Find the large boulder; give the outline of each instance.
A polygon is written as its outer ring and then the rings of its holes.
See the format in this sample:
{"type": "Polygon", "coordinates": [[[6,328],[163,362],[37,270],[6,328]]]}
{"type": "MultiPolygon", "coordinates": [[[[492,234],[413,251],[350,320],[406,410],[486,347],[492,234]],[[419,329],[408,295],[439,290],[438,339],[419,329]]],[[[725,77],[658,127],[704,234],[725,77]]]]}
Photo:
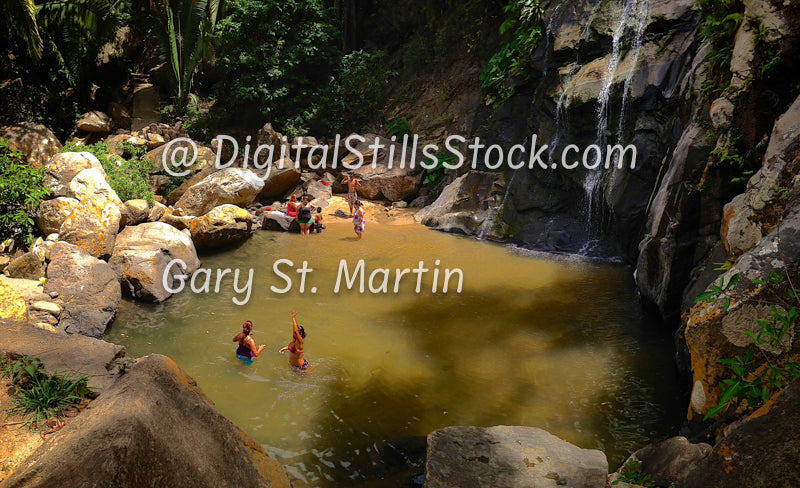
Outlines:
{"type": "Polygon", "coordinates": [[[79,201],[73,198],[67,197],[58,197],[51,200],[47,200],[41,203],[37,209],[36,216],[36,222],[37,226],[45,236],[59,232],[64,221],[75,209],[79,207],[79,201]]]}
{"type": "Polygon", "coordinates": [[[112,201],[95,197],[89,197],[81,200],[78,207],[66,217],[58,232],[60,239],[69,243],[77,245],[93,256],[100,258],[106,258],[110,256],[114,248],[114,241],[120,227],[121,216],[120,207],[112,201]]]}
{"type": "Polygon", "coordinates": [[[256,138],[257,146],[266,146],[272,148],[272,157],[269,157],[270,153],[268,150],[263,150],[258,153],[257,164],[262,165],[275,161],[280,161],[282,157],[282,152],[285,157],[291,157],[291,148],[290,144],[283,135],[275,131],[270,123],[266,123],[259,131],[256,138]]]}
{"type": "Polygon", "coordinates": [[[77,129],[80,131],[95,133],[109,133],[113,127],[113,122],[112,118],[103,112],[95,110],[84,114],[81,119],[77,123],[77,129]]]}
{"type": "Polygon", "coordinates": [[[587,488],[605,488],[609,465],[604,454],[597,450],[582,449],[558,438],[541,429],[530,427],[495,426],[487,428],[475,427],[448,427],[436,430],[428,435],[424,488],[498,487],[531,488],[561,486],[587,488]]]}
{"type": "Polygon", "coordinates": [[[403,155],[402,145],[387,139],[371,134],[365,134],[363,142],[354,145],[355,139],[351,144],[357,152],[352,152],[342,159],[342,163],[351,167],[359,165],[358,157],[359,153],[363,156],[363,165],[350,171],[361,179],[361,186],[357,192],[368,199],[375,199],[384,198],[392,202],[415,196],[421,186],[422,174],[420,167],[421,158],[417,155],[414,168],[410,168],[412,156],[406,150],[405,159],[401,159],[403,155]],[[384,146],[375,156],[375,150],[368,147],[375,144],[376,139],[384,146]],[[390,161],[390,147],[393,146],[393,153],[390,161]]]}
{"type": "Polygon", "coordinates": [[[160,355],[150,355],[128,365],[127,372],[92,403],[91,407],[70,421],[58,434],[57,442],[45,442],[5,481],[6,488],[28,488],[64,486],[113,486],[117,488],[137,488],[145,486],[169,486],[175,488],[232,486],[253,487],[289,488],[291,484],[282,466],[268,456],[262,447],[238,427],[219,413],[193,380],[170,359],[160,355]]]}
{"type": "Polygon", "coordinates": [[[311,204],[317,207],[327,207],[332,196],[331,182],[324,179],[320,180],[316,179],[311,179],[304,183],[303,187],[304,191],[304,195],[308,195],[310,199],[311,204]]]}
{"type": "Polygon", "coordinates": [[[182,208],[188,215],[199,216],[203,215],[219,205],[228,204],[246,206],[253,202],[264,186],[263,181],[249,169],[227,168],[216,172],[207,177],[199,183],[189,188],[174,205],[177,208],[182,208]]]}
{"type": "Polygon", "coordinates": [[[676,485],[685,488],[721,488],[736,487],[763,488],[800,486],[800,473],[797,468],[800,464],[800,382],[795,380],[775,399],[756,411],[744,422],[725,435],[714,447],[712,452],[701,460],[692,471],[684,484],[676,485]]]}
{"type": "Polygon", "coordinates": [[[299,224],[295,217],[290,217],[281,212],[273,211],[269,211],[262,214],[262,224],[261,229],[264,230],[275,231],[294,232],[299,233],[300,229],[299,224]]]}
{"type": "Polygon", "coordinates": [[[478,231],[491,216],[490,208],[499,204],[498,200],[487,197],[493,194],[497,195],[495,184],[498,177],[496,173],[476,171],[469,171],[456,179],[444,188],[438,198],[430,205],[422,209],[415,214],[415,218],[424,225],[449,232],[457,232],[467,234],[472,234],[478,231]]]}
{"type": "Polygon", "coordinates": [[[302,181],[302,174],[299,170],[288,164],[281,168],[279,164],[274,164],[269,170],[269,175],[267,178],[267,169],[255,170],[255,173],[264,180],[264,186],[258,196],[259,199],[264,200],[283,197],[288,191],[298,186],[302,181]]]}
{"type": "Polygon", "coordinates": [[[712,446],[706,443],[691,444],[685,437],[677,436],[665,440],[656,444],[647,446],[635,452],[630,459],[640,464],[642,473],[649,476],[653,484],[657,486],[684,486],[687,480],[699,463],[703,461],[712,451],[712,446]]]}
{"type": "Polygon", "coordinates": [[[63,242],[58,242],[51,249],[44,292],[55,292],[64,301],[64,307],[60,315],[59,328],[68,333],[86,335],[92,337],[101,337],[107,326],[115,317],[121,298],[121,289],[116,274],[109,264],[96,258],[77,246],[63,242]]]}
{"type": "Polygon", "coordinates": [[[0,139],[6,139],[10,141],[12,147],[23,155],[24,159],[35,167],[41,167],[55,154],[62,149],[62,145],[51,131],[43,125],[31,122],[22,122],[6,126],[0,128],[0,139]]]}
{"type": "Polygon", "coordinates": [[[166,203],[173,206],[183,195],[188,189],[196,185],[212,174],[219,170],[213,166],[208,166],[196,173],[187,175],[183,182],[175,189],[170,192],[166,195],[166,203]]]}
{"type": "Polygon", "coordinates": [[[193,220],[189,228],[193,242],[198,249],[206,249],[224,247],[240,242],[248,238],[252,232],[253,217],[248,211],[235,205],[227,204],[216,207],[204,215],[193,220]]]}
{"type": "MultiPolygon", "coordinates": [[[[154,172],[165,173],[169,168],[173,173],[180,174],[187,171],[186,176],[194,175],[206,168],[214,168],[216,163],[216,155],[212,149],[195,143],[193,144],[187,141],[176,141],[169,144],[160,144],[145,154],[144,158],[149,160],[156,166],[154,172]],[[173,163],[180,163],[180,166],[172,167],[173,163]],[[184,162],[184,156],[187,158],[184,162]]],[[[155,139],[158,134],[147,134],[155,139]]],[[[151,146],[155,143],[150,141],[151,146]]],[[[222,164],[227,161],[221,161],[222,164]]]]}
{"type": "Polygon", "coordinates": [[[95,168],[90,168],[82,171],[75,176],[68,185],[67,196],[80,200],[87,198],[98,198],[106,200],[113,203],[121,209],[124,204],[105,179],[104,173],[95,168]]]}
{"type": "Polygon", "coordinates": [[[55,196],[67,196],[69,191],[69,186],[74,177],[86,169],[96,169],[105,177],[105,173],[100,162],[95,156],[88,152],[69,152],[56,154],[44,163],[45,170],[44,185],[55,196]]]}
{"type": "Polygon", "coordinates": [[[192,240],[182,232],[170,225],[160,222],[153,222],[127,227],[117,236],[112,257],[108,262],[120,278],[123,292],[132,297],[154,302],[161,302],[173,295],[164,285],[165,280],[171,289],[175,289],[180,282],[174,276],[193,273],[200,265],[192,240]],[[186,267],[174,265],[169,266],[176,258],[184,262],[186,267]]]}

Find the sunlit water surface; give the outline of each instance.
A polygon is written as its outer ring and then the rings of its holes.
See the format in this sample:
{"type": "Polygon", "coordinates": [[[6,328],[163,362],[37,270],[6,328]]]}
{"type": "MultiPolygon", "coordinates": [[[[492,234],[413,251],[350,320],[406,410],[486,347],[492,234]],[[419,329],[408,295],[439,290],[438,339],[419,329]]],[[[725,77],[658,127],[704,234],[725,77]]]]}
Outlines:
{"type": "Polygon", "coordinates": [[[434,429],[454,425],[528,425],[542,428],[581,447],[605,450],[612,470],[634,449],[674,433],[683,407],[673,367],[671,340],[641,316],[633,292],[630,269],[622,266],[521,256],[497,245],[436,232],[417,225],[368,224],[364,239],[356,243],[348,223],[332,223],[324,234],[305,237],[294,234],[260,232],[237,249],[201,257],[204,268],[242,270],[238,284],[243,287],[248,269],[254,269],[252,296],[244,306],[235,305],[231,298],[245,298],[234,290],[232,275],[223,276],[219,292],[204,295],[185,291],[158,305],[124,301],[106,339],[127,346],[129,357],[157,353],[171,357],[192,376],[224,415],[243,428],[287,468],[296,488],[316,486],[406,486],[412,477],[423,472],[424,437],[434,429]],[[422,282],[422,292],[415,294],[416,276],[403,276],[398,294],[361,294],[357,290],[333,292],[340,259],[346,259],[352,268],[364,258],[368,273],[377,268],[391,268],[390,292],[395,284],[394,268],[416,267],[421,259],[430,270],[440,260],[439,292],[432,293],[432,270],[422,282]],[[293,371],[278,350],[291,340],[291,309],[297,309],[299,323],[307,328],[306,355],[314,367],[310,372],[293,371]],[[246,318],[254,322],[254,339],[268,348],[247,367],[235,357],[232,338],[246,318]],[[294,288],[284,295],[270,290],[287,286],[273,271],[274,261],[288,258],[299,268],[305,260],[313,271],[307,275],[306,293],[299,293],[299,274],[293,271],[294,288]],[[462,293],[440,291],[445,268],[461,268],[464,276],[462,293]]]}

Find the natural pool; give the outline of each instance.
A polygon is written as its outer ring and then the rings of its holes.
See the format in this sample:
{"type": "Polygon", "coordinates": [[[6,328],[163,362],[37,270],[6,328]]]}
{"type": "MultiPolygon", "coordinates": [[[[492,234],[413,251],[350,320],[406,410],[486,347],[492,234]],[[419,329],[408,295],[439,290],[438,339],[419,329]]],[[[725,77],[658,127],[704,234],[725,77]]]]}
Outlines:
{"type": "Polygon", "coordinates": [[[200,258],[206,268],[241,268],[240,287],[245,281],[246,269],[254,268],[253,290],[247,305],[235,305],[231,274],[224,276],[219,294],[196,294],[186,290],[160,305],[124,302],[105,339],[125,345],[131,358],[153,353],[170,356],[193,377],[222,413],[244,429],[287,468],[295,487],[406,486],[412,476],[423,472],[424,436],[436,428],[453,425],[527,425],[540,427],[579,446],[605,450],[613,471],[633,449],[675,433],[685,406],[673,364],[671,338],[643,317],[635,299],[630,269],[624,266],[524,256],[497,245],[437,232],[415,224],[368,223],[364,240],[355,242],[349,223],[329,223],[325,233],[305,238],[295,234],[260,232],[240,247],[200,258]],[[398,294],[379,295],[346,290],[333,294],[340,258],[353,266],[364,258],[368,272],[375,268],[414,268],[421,259],[429,269],[461,268],[464,276],[462,293],[431,293],[432,273],[426,274],[420,294],[414,292],[416,277],[404,278],[398,294]],[[298,322],[307,329],[306,356],[313,364],[312,372],[295,372],[277,351],[291,340],[291,309],[298,309],[298,322]],[[235,358],[232,338],[246,318],[254,322],[254,339],[268,348],[247,367],[235,358]],[[293,272],[294,288],[286,294],[274,293],[269,287],[283,288],[286,283],[273,273],[273,262],[288,258],[298,267],[308,260],[306,293],[299,293],[299,275],[293,272]]]}

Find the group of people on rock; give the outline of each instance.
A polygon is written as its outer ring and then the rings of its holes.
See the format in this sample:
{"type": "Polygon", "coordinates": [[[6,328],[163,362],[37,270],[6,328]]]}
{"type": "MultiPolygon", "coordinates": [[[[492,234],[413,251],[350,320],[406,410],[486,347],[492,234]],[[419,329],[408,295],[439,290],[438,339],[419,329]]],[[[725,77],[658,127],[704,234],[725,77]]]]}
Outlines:
{"type": "MultiPolygon", "coordinates": [[[[308,195],[303,195],[299,202],[296,194],[292,194],[287,204],[286,215],[296,219],[300,227],[301,235],[308,235],[312,232],[319,233],[326,228],[323,222],[322,208],[311,204],[308,195]]],[[[356,176],[346,173],[342,180],[342,184],[348,184],[348,192],[346,198],[350,211],[350,215],[353,219],[353,224],[356,237],[360,241],[365,227],[365,216],[363,203],[358,199],[357,188],[361,186],[360,180],[356,176]]]]}

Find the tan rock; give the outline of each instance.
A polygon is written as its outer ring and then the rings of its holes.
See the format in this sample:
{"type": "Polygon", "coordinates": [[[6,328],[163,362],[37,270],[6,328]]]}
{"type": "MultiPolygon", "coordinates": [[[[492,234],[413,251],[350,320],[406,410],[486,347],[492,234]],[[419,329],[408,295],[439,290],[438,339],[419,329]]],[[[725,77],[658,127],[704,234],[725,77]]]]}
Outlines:
{"type": "Polygon", "coordinates": [[[80,201],[80,207],[74,211],[66,218],[59,231],[59,236],[64,241],[76,245],[95,257],[106,258],[112,254],[115,237],[118,231],[121,218],[121,213],[118,205],[112,201],[95,197],[93,198],[86,198],[80,201]]]}
{"type": "Polygon", "coordinates": [[[67,196],[80,200],[98,198],[111,202],[121,208],[123,203],[108,183],[102,173],[95,168],[83,170],[74,177],[70,183],[68,189],[67,196]]]}
{"type": "Polygon", "coordinates": [[[56,154],[45,163],[45,169],[44,186],[50,190],[54,196],[67,196],[70,182],[83,170],[92,168],[97,170],[105,178],[105,172],[100,163],[95,156],[87,152],[69,152],[56,154]]]}
{"type": "Polygon", "coordinates": [[[31,164],[35,167],[41,167],[54,155],[62,149],[62,145],[51,131],[43,125],[31,122],[22,122],[6,126],[0,128],[0,138],[9,140],[13,148],[21,153],[27,162],[31,164]]]}
{"type": "Polygon", "coordinates": [[[120,225],[121,227],[139,224],[147,220],[149,215],[150,209],[149,203],[143,199],[133,199],[125,202],[121,211],[122,213],[122,217],[120,225]]]}
{"type": "Polygon", "coordinates": [[[83,115],[83,116],[77,123],[77,130],[94,133],[98,132],[101,133],[106,133],[110,132],[113,126],[113,120],[106,113],[99,111],[92,111],[83,115]]]}
{"type": "Polygon", "coordinates": [[[195,246],[199,249],[219,248],[231,245],[246,239],[251,235],[253,216],[244,209],[230,204],[226,204],[214,208],[204,215],[193,220],[189,228],[195,246]]]}
{"type": "Polygon", "coordinates": [[[40,204],[36,213],[36,221],[37,227],[41,230],[44,235],[48,235],[59,232],[60,228],[64,221],[73,211],[79,204],[78,200],[68,197],[58,197],[54,199],[45,201],[40,204]]]}
{"type": "Polygon", "coordinates": [[[226,204],[245,206],[253,202],[264,186],[264,182],[254,173],[250,169],[227,168],[216,172],[207,177],[199,183],[189,188],[174,205],[177,208],[182,208],[187,215],[201,216],[218,206],[226,204]]]}
{"type": "Polygon", "coordinates": [[[47,301],[36,301],[30,304],[30,308],[33,310],[43,311],[48,313],[55,317],[58,317],[62,311],[63,307],[55,303],[47,301]]]}
{"type": "Polygon", "coordinates": [[[161,222],[155,222],[126,227],[117,237],[113,254],[109,262],[121,281],[123,292],[133,297],[161,303],[173,294],[164,286],[164,279],[170,280],[170,288],[174,289],[178,284],[177,275],[193,273],[200,265],[192,240],[176,228],[161,222]],[[179,259],[185,264],[185,268],[177,266],[170,266],[171,261],[179,259]]]}

